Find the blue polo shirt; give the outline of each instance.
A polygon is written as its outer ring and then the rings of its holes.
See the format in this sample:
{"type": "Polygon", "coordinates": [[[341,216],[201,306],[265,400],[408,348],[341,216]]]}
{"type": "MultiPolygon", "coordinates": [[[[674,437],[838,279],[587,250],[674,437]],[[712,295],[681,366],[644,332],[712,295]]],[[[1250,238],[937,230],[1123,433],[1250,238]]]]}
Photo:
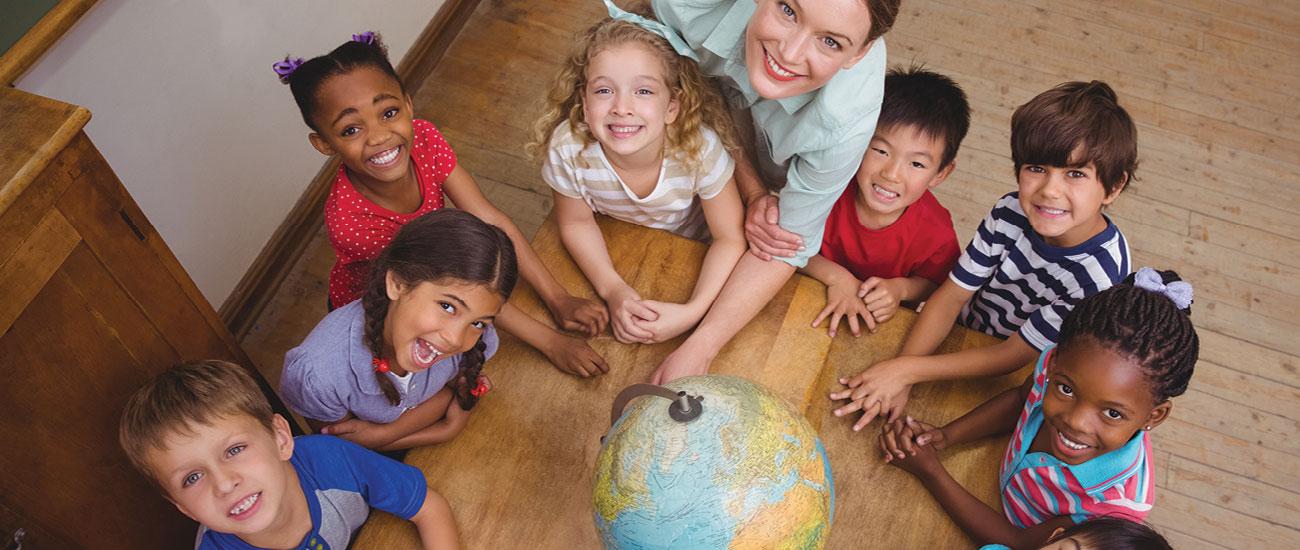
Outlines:
{"type": "MultiPolygon", "coordinates": [[[[296,548],[303,550],[346,550],[353,535],[364,523],[372,507],[409,520],[422,508],[427,492],[427,485],[423,473],[415,467],[401,463],[342,439],[325,435],[310,435],[296,438],[293,455],[290,459],[309,507],[312,528],[296,548]]],[[[213,531],[200,527],[194,548],[202,550],[240,550],[257,549],[234,535],[213,531]]]]}

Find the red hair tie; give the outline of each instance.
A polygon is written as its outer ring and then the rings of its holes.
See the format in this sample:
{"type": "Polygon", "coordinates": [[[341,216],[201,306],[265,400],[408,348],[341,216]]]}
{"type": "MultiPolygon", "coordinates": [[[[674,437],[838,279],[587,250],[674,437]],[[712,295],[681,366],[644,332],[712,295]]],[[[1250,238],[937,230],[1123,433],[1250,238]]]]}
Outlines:
{"type": "Polygon", "coordinates": [[[380,357],[372,357],[372,365],[375,371],[379,373],[386,373],[390,372],[390,368],[388,360],[380,357]]]}
{"type": "Polygon", "coordinates": [[[475,397],[480,397],[488,392],[490,388],[486,383],[486,377],[480,376],[477,381],[477,385],[470,392],[471,395],[475,397]]]}

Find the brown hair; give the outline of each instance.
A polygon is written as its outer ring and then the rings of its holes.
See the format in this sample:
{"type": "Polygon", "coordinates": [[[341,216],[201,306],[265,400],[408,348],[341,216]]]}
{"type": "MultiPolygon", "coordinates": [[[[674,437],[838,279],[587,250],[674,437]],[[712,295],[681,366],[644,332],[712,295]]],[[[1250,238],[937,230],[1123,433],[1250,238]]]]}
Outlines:
{"type": "Polygon", "coordinates": [[[216,418],[233,415],[251,416],[271,432],[274,413],[254,379],[240,366],[223,360],[205,360],[176,366],[153,378],[131,396],[126,405],[120,420],[118,437],[120,445],[134,467],[162,488],[146,459],[149,451],[165,449],[165,440],[171,433],[186,433],[192,424],[207,425],[216,418]]]}
{"type": "MultiPolygon", "coordinates": [[[[566,59],[546,99],[544,114],[535,125],[532,140],[525,150],[535,159],[542,156],[556,127],[566,121],[580,134],[586,146],[596,140],[584,123],[583,100],[586,88],[586,70],[592,59],[605,50],[622,44],[636,43],[645,47],[663,62],[666,83],[679,106],[678,118],[666,128],[668,152],[674,154],[691,169],[699,163],[698,154],[703,145],[701,127],[708,127],[716,133],[726,149],[735,150],[737,146],[730,114],[713,83],[701,73],[695,61],[678,54],[666,40],[635,24],[606,18],[589,28],[578,39],[577,46],[566,59]]],[[[643,6],[628,9],[650,16],[643,6]]]]}
{"type": "MultiPolygon", "coordinates": [[[[510,296],[518,276],[515,251],[509,238],[503,231],[480,220],[472,214],[458,209],[444,208],[426,214],[404,225],[375,262],[369,285],[361,299],[365,315],[365,342],[373,354],[381,357],[384,352],[384,325],[391,303],[387,291],[387,276],[390,272],[403,283],[411,286],[426,282],[451,281],[482,284],[497,291],[504,301],[510,296]]],[[[478,400],[470,392],[475,385],[484,362],[486,345],[481,339],[462,355],[458,374],[448,384],[453,390],[462,409],[470,410],[478,400]]],[[[400,395],[390,377],[376,371],[375,376],[382,391],[393,406],[400,403],[400,395]]]]}
{"type": "Polygon", "coordinates": [[[1107,196],[1133,182],[1137,166],[1137,130],[1129,114],[1119,105],[1114,90],[1104,82],[1094,80],[1090,82],[1066,82],[1040,94],[1015,110],[1012,118],[1011,149],[1016,175],[1027,164],[1067,167],[1079,167],[1093,162],[1107,196]]]}
{"type": "Polygon", "coordinates": [[[873,40],[882,36],[890,30],[894,24],[901,6],[901,0],[865,0],[871,19],[871,25],[866,44],[868,44],[873,40]]]}

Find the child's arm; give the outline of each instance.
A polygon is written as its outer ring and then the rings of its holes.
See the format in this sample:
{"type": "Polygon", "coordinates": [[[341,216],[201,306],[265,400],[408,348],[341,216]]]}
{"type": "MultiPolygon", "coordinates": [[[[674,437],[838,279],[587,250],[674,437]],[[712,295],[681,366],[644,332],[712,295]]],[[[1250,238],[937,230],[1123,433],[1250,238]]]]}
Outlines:
{"type": "Polygon", "coordinates": [[[414,523],[419,533],[422,545],[425,550],[453,550],[459,548],[458,532],[452,511],[446,499],[431,489],[426,489],[427,493],[423,504],[417,513],[409,520],[414,523]]]}
{"type": "Polygon", "coordinates": [[[443,183],[443,188],[456,206],[503,230],[509,237],[514,245],[520,269],[524,279],[535,289],[546,304],[552,315],[564,329],[582,332],[589,336],[595,336],[603,331],[608,320],[605,310],[592,301],[572,296],[559,284],[541,262],[525,236],[519,230],[512,220],[488,201],[468,171],[458,164],[443,183]]]}
{"type": "Polygon", "coordinates": [[[642,325],[653,333],[652,341],[661,342],[676,337],[698,323],[713,303],[747,246],[742,227],[744,210],[734,181],[728,181],[718,195],[700,202],[712,237],[712,241],[704,258],[700,273],[688,302],[682,305],[645,300],[641,303],[659,315],[657,320],[642,325]]]}
{"type": "Polygon", "coordinates": [[[868,330],[875,332],[875,323],[864,301],[858,297],[858,290],[862,283],[848,269],[819,254],[810,258],[808,263],[801,271],[826,285],[826,305],[811,324],[815,328],[829,317],[828,335],[833,338],[836,334],[842,316],[846,320],[853,335],[860,336],[860,330],[858,321],[859,317],[867,324],[868,330]]]}
{"type": "Polygon", "coordinates": [[[863,417],[855,424],[854,429],[859,430],[873,420],[880,413],[891,412],[890,420],[896,419],[906,401],[909,384],[898,379],[899,373],[892,370],[877,372],[881,367],[908,357],[928,355],[936,349],[950,331],[962,307],[973,293],[948,280],[930,296],[907,337],[898,358],[881,362],[851,378],[843,378],[838,381],[847,388],[829,395],[832,400],[850,399],[849,403],[835,410],[835,415],[842,416],[860,410],[864,411],[863,417]],[[895,375],[888,378],[883,375],[895,375]]]}
{"type": "Polygon", "coordinates": [[[626,283],[614,268],[605,241],[592,212],[585,202],[554,192],[554,206],[562,242],[598,294],[608,305],[612,329],[616,338],[623,343],[648,342],[654,335],[641,325],[639,320],[654,320],[657,314],[640,304],[641,296],[626,283]]]}
{"type": "MultiPolygon", "coordinates": [[[[932,445],[939,451],[947,447],[1006,433],[1013,431],[1026,401],[1033,387],[1033,377],[1031,374],[1022,385],[1001,392],[957,419],[941,427],[936,427],[918,422],[914,423],[920,428],[915,441],[915,445],[932,445]]],[[[911,441],[903,441],[904,450],[915,455],[911,441]]]]}
{"type": "Polygon", "coordinates": [[[554,366],[563,372],[583,377],[589,377],[608,372],[608,367],[604,359],[582,340],[559,333],[523,312],[511,304],[505,303],[496,319],[495,324],[502,330],[518,337],[529,345],[542,352],[554,366]]]}
{"type": "Polygon", "coordinates": [[[449,388],[444,388],[420,404],[405,412],[389,424],[378,424],[354,418],[350,418],[325,426],[319,432],[343,438],[368,448],[379,450],[393,450],[410,448],[419,445],[439,443],[454,438],[466,424],[468,413],[460,409],[453,399],[453,394],[449,388]]]}
{"type": "MultiPolygon", "coordinates": [[[[929,445],[913,445],[914,452],[904,452],[904,447],[920,434],[919,425],[910,419],[900,419],[886,425],[879,439],[884,460],[917,477],[959,527],[978,544],[1000,543],[1015,548],[1036,548],[1048,539],[1057,528],[1073,525],[1073,521],[1067,516],[1059,516],[1029,528],[1019,528],[1009,522],[1005,516],[982,502],[953,479],[938,459],[935,449],[929,445]]],[[[1008,391],[1019,392],[1018,388],[1008,391]]]]}

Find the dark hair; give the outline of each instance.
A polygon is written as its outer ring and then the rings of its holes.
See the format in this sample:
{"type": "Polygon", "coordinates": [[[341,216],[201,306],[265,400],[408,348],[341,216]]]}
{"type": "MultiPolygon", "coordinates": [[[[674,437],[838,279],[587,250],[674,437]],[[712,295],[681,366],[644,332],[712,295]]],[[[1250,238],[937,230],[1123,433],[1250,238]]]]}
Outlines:
{"type": "Polygon", "coordinates": [[[871,26],[867,39],[867,43],[887,33],[892,27],[900,10],[901,0],[865,0],[871,19],[871,26]]]}
{"type": "Polygon", "coordinates": [[[305,123],[314,130],[320,131],[312,121],[317,107],[319,88],[332,77],[351,73],[359,68],[368,67],[379,70],[394,79],[405,94],[405,87],[389,60],[386,47],[377,33],[365,33],[367,41],[349,40],[327,54],[310,59],[300,65],[289,74],[281,77],[281,81],[289,85],[305,123]]]}
{"type": "MultiPolygon", "coordinates": [[[[383,333],[390,302],[387,291],[386,279],[389,272],[406,285],[449,280],[487,285],[505,299],[510,295],[518,277],[515,251],[509,237],[501,230],[462,210],[445,208],[426,214],[404,225],[375,262],[370,281],[362,300],[366,320],[365,341],[373,354],[382,356],[384,348],[383,333]]],[[[476,345],[462,355],[459,372],[447,385],[452,388],[461,407],[466,410],[472,408],[478,399],[469,392],[475,386],[484,361],[485,344],[480,337],[476,345]]],[[[400,403],[400,396],[390,378],[376,371],[377,380],[385,395],[394,406],[400,403]]]]}
{"type": "MultiPolygon", "coordinates": [[[[1190,318],[1191,308],[1179,309],[1172,300],[1163,294],[1134,286],[1135,274],[1130,274],[1123,282],[1079,302],[1063,322],[1059,336],[1060,347],[1068,347],[1076,337],[1091,336],[1105,347],[1137,360],[1151,384],[1154,399],[1158,403],[1185,393],[1198,357],[1199,340],[1190,318]]],[[[1159,271],[1163,282],[1167,284],[1181,280],[1175,271],[1159,271]]]]}
{"type": "Polygon", "coordinates": [[[1051,543],[1070,538],[1080,539],[1088,548],[1102,548],[1108,550],[1172,550],[1171,546],[1164,537],[1146,524],[1118,517],[1101,516],[1070,526],[1046,542],[1051,543]]]}
{"type": "Polygon", "coordinates": [[[1108,196],[1134,180],[1137,164],[1137,130],[1129,114],[1118,103],[1114,90],[1104,82],[1094,80],[1090,82],[1066,82],[1040,94],[1015,110],[1012,118],[1011,149],[1016,174],[1027,164],[1067,167],[1079,167],[1091,162],[1095,165],[1098,176],[1108,196]],[[1076,149],[1080,149],[1079,156],[1073,156],[1076,149]]]}
{"type": "Polygon", "coordinates": [[[913,126],[924,135],[944,139],[944,149],[939,169],[946,167],[955,157],[961,142],[967,133],[970,125],[970,107],[965,93],[951,78],[925,69],[917,64],[905,69],[897,67],[889,70],[885,80],[884,93],[876,129],[886,129],[904,126],[913,126]]]}
{"type": "Polygon", "coordinates": [[[185,432],[192,424],[207,425],[216,418],[233,415],[249,415],[271,432],[274,413],[256,381],[240,366],[221,360],[207,360],[178,365],[152,378],[129,398],[119,422],[119,444],[135,468],[152,480],[161,489],[162,485],[151,470],[147,460],[149,450],[162,450],[169,435],[175,432],[185,432]]]}

